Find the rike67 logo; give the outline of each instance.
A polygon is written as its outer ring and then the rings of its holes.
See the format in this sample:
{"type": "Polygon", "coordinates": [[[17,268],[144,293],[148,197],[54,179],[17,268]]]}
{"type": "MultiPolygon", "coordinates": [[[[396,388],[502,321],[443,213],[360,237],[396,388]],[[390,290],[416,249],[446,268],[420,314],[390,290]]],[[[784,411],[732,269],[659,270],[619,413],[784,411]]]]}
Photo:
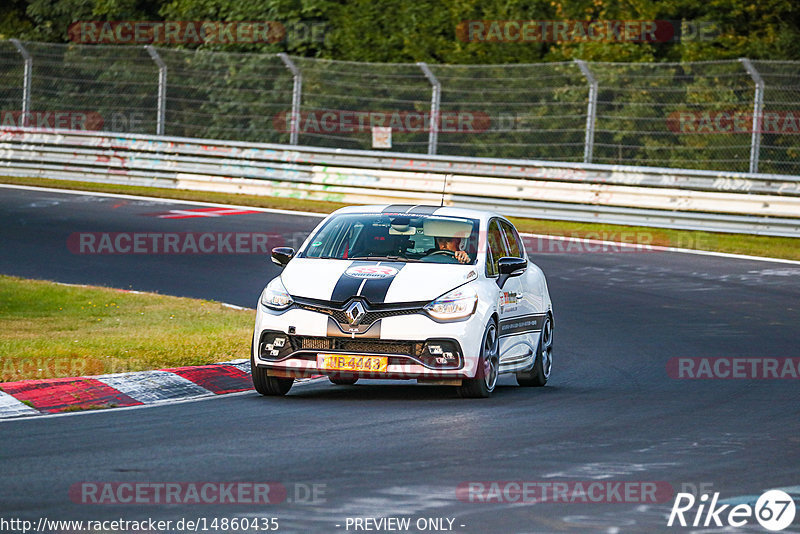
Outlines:
{"type": "Polygon", "coordinates": [[[714,493],[709,502],[709,494],[703,494],[697,499],[690,493],[678,493],[669,516],[667,526],[716,527],[730,526],[735,527],[742,527],[755,520],[764,528],[771,531],[780,531],[785,529],[793,522],[796,512],[796,506],[790,495],[780,490],[769,490],[760,496],[753,507],[748,504],[719,504],[719,492],[714,493]]]}

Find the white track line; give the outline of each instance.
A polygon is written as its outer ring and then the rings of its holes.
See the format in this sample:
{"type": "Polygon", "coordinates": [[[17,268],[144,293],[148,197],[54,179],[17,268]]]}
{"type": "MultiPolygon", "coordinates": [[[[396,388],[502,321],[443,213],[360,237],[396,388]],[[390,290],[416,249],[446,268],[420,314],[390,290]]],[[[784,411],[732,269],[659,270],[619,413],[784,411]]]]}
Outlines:
{"type": "MultiPolygon", "coordinates": [[[[520,233],[521,236],[542,239],[566,241],[621,248],[630,248],[639,249],[646,252],[668,252],[709,256],[743,260],[761,261],[800,265],[800,261],[794,260],[756,256],[682,248],[619,242],[590,239],[566,236],[557,236],[542,234],[538,234],[520,233]]],[[[563,252],[544,252],[541,254],[569,254],[568,250],[563,252]]],[[[536,254],[536,251],[527,251],[532,254],[536,254]]]]}
{"type": "MultiPolygon", "coordinates": [[[[328,214],[258,207],[239,205],[224,204],[208,202],[133,195],[88,191],[54,188],[35,186],[28,186],[12,184],[0,184],[1,188],[47,191],[66,194],[99,196],[132,200],[146,200],[160,202],[168,204],[186,204],[202,206],[230,208],[256,211],[268,213],[273,213],[311,217],[324,218],[328,214]]],[[[166,192],[172,189],[165,189],[166,192]]]]}

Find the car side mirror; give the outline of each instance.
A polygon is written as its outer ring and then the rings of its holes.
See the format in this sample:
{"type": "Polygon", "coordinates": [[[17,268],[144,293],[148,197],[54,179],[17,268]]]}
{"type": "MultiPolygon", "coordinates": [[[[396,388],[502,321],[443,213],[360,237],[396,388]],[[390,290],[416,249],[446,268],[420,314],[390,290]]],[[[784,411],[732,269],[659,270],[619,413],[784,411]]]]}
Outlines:
{"type": "Polygon", "coordinates": [[[285,267],[288,263],[295,255],[295,249],[288,247],[278,247],[272,249],[271,254],[271,261],[277,265],[281,267],[285,267]]]}
{"type": "Polygon", "coordinates": [[[497,281],[498,286],[502,289],[504,285],[509,278],[519,276],[523,274],[527,268],[527,260],[523,258],[513,257],[503,257],[498,260],[499,274],[497,281]]]}

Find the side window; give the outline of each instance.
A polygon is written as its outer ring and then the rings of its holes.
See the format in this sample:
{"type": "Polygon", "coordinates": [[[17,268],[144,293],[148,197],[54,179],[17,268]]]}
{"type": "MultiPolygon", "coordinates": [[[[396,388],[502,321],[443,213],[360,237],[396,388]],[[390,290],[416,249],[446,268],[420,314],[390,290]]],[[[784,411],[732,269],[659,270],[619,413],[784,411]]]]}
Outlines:
{"type": "Polygon", "coordinates": [[[521,249],[519,241],[519,237],[515,229],[508,223],[504,221],[501,221],[501,226],[506,239],[506,243],[508,244],[509,256],[522,258],[521,249]]]}
{"type": "Polygon", "coordinates": [[[489,225],[487,236],[488,245],[487,258],[487,276],[494,276],[499,273],[498,262],[501,257],[508,256],[500,227],[497,220],[492,220],[489,225]]]}

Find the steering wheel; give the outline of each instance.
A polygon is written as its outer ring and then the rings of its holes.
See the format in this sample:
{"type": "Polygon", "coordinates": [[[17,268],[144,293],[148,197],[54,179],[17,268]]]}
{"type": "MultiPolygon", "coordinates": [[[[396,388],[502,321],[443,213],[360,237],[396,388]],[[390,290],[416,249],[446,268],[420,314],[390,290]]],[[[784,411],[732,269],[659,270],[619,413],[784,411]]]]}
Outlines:
{"type": "Polygon", "coordinates": [[[448,250],[438,250],[428,254],[428,256],[432,256],[440,254],[445,254],[455,258],[455,252],[448,250]]]}

